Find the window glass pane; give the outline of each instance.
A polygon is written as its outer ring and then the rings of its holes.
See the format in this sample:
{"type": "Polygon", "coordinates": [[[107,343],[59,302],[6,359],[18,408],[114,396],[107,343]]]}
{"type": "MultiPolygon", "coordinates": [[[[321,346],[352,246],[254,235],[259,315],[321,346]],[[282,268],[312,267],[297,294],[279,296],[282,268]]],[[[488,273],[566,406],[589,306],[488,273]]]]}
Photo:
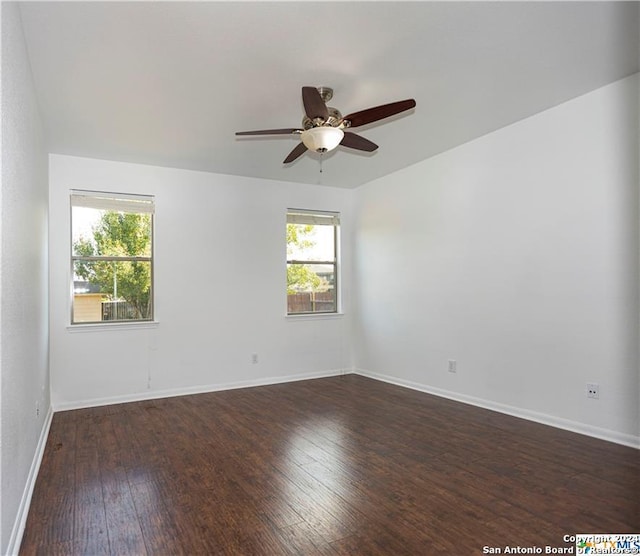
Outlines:
{"type": "Polygon", "coordinates": [[[74,264],[73,305],[73,323],[124,320],[148,320],[152,318],[151,277],[151,261],[82,261],[75,260],[74,264]]]}
{"type": "Polygon", "coordinates": [[[287,291],[288,313],[336,312],[335,265],[305,264],[298,264],[288,263],[287,268],[287,291]]]}
{"type": "Polygon", "coordinates": [[[318,212],[291,208],[287,213],[286,235],[287,239],[287,294],[288,314],[319,313],[337,312],[338,304],[337,279],[337,267],[338,263],[336,250],[337,234],[340,221],[340,213],[318,212]]]}
{"type": "Polygon", "coordinates": [[[152,218],[151,214],[144,214],[103,210],[79,206],[72,206],[72,252],[74,256],[137,256],[150,257],[152,240],[151,228],[152,218]]]}
{"type": "Polygon", "coordinates": [[[143,196],[77,191],[71,194],[71,243],[72,287],[73,294],[71,324],[91,322],[153,320],[152,278],[153,228],[154,201],[152,196],[143,196]]]}
{"type": "Polygon", "coordinates": [[[317,225],[287,224],[287,254],[289,260],[317,261],[332,262],[335,258],[335,228],[331,226],[317,225]]]}

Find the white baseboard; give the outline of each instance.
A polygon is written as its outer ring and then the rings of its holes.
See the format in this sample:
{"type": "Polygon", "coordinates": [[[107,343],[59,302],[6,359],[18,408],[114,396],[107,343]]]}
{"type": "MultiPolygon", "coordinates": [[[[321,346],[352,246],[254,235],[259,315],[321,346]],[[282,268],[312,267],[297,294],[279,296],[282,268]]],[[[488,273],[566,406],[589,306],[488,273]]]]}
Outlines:
{"type": "Polygon", "coordinates": [[[45,418],[32,463],[29,472],[17,514],[8,544],[7,555],[17,555],[21,544],[30,505],[36,481],[42,460],[54,412],[52,407],[50,406],[45,418]]]}
{"type": "Polygon", "coordinates": [[[441,397],[509,415],[521,418],[588,436],[638,449],[640,449],[640,437],[618,432],[533,411],[449,391],[410,381],[405,380],[390,376],[361,369],[354,369],[353,373],[377,380],[435,395],[441,397]]]}
{"type": "Polygon", "coordinates": [[[339,370],[320,371],[291,375],[225,383],[214,384],[153,391],[146,391],[112,397],[98,398],[68,402],[54,402],[54,412],[102,406],[148,400],[220,391],[269,385],[342,375],[348,373],[352,373],[352,369],[337,369],[339,370]]]}

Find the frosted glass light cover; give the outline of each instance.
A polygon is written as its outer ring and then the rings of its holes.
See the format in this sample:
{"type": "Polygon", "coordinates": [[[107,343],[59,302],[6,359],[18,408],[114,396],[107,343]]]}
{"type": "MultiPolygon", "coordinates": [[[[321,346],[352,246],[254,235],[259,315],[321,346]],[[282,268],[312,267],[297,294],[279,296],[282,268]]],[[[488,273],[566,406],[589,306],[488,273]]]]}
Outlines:
{"type": "Polygon", "coordinates": [[[325,152],[335,149],[343,139],[344,133],[342,129],[328,126],[321,126],[305,130],[301,135],[302,142],[310,150],[318,152],[325,152]]]}

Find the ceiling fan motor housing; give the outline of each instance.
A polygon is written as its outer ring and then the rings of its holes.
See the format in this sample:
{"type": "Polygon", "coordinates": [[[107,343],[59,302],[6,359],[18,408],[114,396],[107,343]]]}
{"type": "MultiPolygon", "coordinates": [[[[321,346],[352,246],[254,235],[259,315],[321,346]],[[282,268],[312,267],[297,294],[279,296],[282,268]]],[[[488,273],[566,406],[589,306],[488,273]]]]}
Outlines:
{"type": "Polygon", "coordinates": [[[340,111],[335,108],[331,107],[327,107],[329,115],[326,120],[319,118],[313,120],[306,116],[303,117],[302,124],[304,131],[313,127],[323,126],[338,127],[342,124],[342,115],[340,111]]]}

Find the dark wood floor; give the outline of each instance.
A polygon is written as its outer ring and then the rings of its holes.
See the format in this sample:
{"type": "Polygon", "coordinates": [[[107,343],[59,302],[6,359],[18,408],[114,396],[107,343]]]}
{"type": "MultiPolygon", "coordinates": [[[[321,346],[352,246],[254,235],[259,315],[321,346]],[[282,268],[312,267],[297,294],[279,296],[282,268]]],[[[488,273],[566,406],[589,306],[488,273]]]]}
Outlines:
{"type": "Polygon", "coordinates": [[[562,536],[578,533],[640,533],[640,451],[427,395],[354,375],[55,413],[30,510],[20,554],[96,554],[371,555],[452,555],[483,554],[483,547],[511,546],[569,548],[562,536]]]}

